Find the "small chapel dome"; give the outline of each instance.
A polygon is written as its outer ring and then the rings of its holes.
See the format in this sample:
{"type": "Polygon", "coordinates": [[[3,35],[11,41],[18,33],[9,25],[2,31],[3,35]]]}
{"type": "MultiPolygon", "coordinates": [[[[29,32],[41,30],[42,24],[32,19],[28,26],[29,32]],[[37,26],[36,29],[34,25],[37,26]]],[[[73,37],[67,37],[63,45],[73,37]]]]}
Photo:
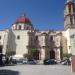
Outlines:
{"type": "Polygon", "coordinates": [[[26,23],[31,24],[31,21],[29,20],[30,19],[25,16],[25,15],[21,15],[23,16],[18,17],[15,23],[26,23]]]}
{"type": "Polygon", "coordinates": [[[12,26],[12,29],[19,30],[29,30],[33,29],[33,26],[29,18],[24,15],[23,15],[19,17],[18,17],[12,26]]]}

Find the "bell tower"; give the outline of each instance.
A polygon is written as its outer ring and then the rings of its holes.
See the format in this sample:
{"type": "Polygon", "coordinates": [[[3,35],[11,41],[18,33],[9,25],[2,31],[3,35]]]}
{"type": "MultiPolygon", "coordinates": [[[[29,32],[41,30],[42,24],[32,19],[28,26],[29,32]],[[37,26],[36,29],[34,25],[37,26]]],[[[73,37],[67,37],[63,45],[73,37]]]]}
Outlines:
{"type": "Polygon", "coordinates": [[[64,29],[73,28],[75,28],[75,2],[74,4],[73,0],[67,0],[66,4],[65,2],[64,13],[64,29]]]}

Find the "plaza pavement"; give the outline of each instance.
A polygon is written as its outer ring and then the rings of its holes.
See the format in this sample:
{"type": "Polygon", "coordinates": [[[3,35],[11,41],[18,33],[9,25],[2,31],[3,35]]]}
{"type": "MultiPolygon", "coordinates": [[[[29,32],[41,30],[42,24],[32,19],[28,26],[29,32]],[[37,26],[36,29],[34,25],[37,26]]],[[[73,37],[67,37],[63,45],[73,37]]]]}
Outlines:
{"type": "Polygon", "coordinates": [[[14,66],[8,66],[0,67],[0,75],[75,75],[75,73],[72,73],[71,70],[70,66],[54,65],[18,65],[14,66]]]}

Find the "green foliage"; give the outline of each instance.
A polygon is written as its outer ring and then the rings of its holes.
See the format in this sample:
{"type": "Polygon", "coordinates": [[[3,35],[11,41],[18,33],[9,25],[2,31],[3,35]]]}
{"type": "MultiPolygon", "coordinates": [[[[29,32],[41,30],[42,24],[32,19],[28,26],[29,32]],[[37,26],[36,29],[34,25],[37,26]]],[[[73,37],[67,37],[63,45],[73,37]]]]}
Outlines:
{"type": "Polygon", "coordinates": [[[24,54],[23,57],[29,59],[31,59],[33,57],[29,54],[24,54]]]}
{"type": "Polygon", "coordinates": [[[6,54],[7,56],[11,56],[16,54],[15,51],[7,51],[6,54]]]}
{"type": "Polygon", "coordinates": [[[39,50],[36,49],[38,48],[35,48],[31,50],[32,59],[34,59],[38,60],[39,58],[39,50]]]}
{"type": "Polygon", "coordinates": [[[23,54],[24,59],[25,58],[28,58],[28,54],[23,54]]]}
{"type": "Polygon", "coordinates": [[[32,51],[31,52],[32,54],[37,52],[39,51],[35,48],[34,48],[30,50],[32,51]]]}
{"type": "Polygon", "coordinates": [[[22,55],[24,56],[22,57],[29,59],[33,59],[36,53],[38,53],[38,52],[37,48],[32,48],[30,51],[30,53],[22,55]]]}
{"type": "Polygon", "coordinates": [[[28,59],[32,59],[32,55],[28,54],[28,59]]]}
{"type": "Polygon", "coordinates": [[[68,58],[72,56],[72,54],[71,53],[67,54],[69,53],[65,53],[64,55],[63,53],[63,57],[67,57],[68,58]]]}

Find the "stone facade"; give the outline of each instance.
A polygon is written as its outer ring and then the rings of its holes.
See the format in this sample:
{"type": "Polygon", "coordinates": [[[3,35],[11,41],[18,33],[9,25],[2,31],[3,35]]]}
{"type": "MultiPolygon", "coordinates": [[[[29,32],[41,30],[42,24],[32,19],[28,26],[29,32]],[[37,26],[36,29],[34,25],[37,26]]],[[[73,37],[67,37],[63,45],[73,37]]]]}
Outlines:
{"type": "MultiPolygon", "coordinates": [[[[13,52],[15,53],[14,57],[17,58],[22,58],[24,54],[28,54],[29,52],[31,55],[31,50],[33,49],[37,49],[39,51],[38,58],[39,56],[39,60],[50,59],[48,58],[54,59],[52,58],[59,60],[61,60],[60,53],[61,52],[60,47],[61,47],[60,45],[61,35],[57,35],[62,31],[55,31],[51,30],[45,31],[39,31],[32,29],[27,29],[29,28],[25,29],[21,27],[20,29],[16,29],[15,27],[19,27],[17,26],[16,26],[17,24],[15,24],[15,26],[14,28],[14,23],[11,28],[3,31],[0,31],[0,35],[1,39],[0,38],[1,43],[0,43],[2,47],[1,51],[2,49],[2,52],[0,53],[7,54],[11,54],[9,53],[13,52]],[[57,44],[56,39],[58,39],[58,47],[56,44],[56,42],[57,44]],[[55,54],[49,53],[53,51],[53,52],[55,54]]],[[[23,26],[24,24],[18,23],[18,26],[20,24],[20,26],[23,26]]]]}
{"type": "Polygon", "coordinates": [[[73,48],[72,45],[72,40],[73,40],[72,36],[75,35],[75,21],[74,8],[75,10],[74,6],[74,2],[71,0],[67,0],[67,1],[64,8],[64,30],[53,30],[41,31],[34,29],[34,28],[30,20],[25,16],[24,15],[19,17],[12,25],[11,28],[0,31],[0,53],[6,54],[10,55],[12,52],[13,57],[18,58],[23,58],[23,55],[26,54],[31,54],[32,56],[33,57],[34,57],[39,60],[50,59],[48,58],[52,59],[56,59],[59,60],[63,59],[63,54],[72,53],[73,48]],[[35,49],[39,51],[37,53],[32,55],[32,50],[36,50],[35,49]]]}

